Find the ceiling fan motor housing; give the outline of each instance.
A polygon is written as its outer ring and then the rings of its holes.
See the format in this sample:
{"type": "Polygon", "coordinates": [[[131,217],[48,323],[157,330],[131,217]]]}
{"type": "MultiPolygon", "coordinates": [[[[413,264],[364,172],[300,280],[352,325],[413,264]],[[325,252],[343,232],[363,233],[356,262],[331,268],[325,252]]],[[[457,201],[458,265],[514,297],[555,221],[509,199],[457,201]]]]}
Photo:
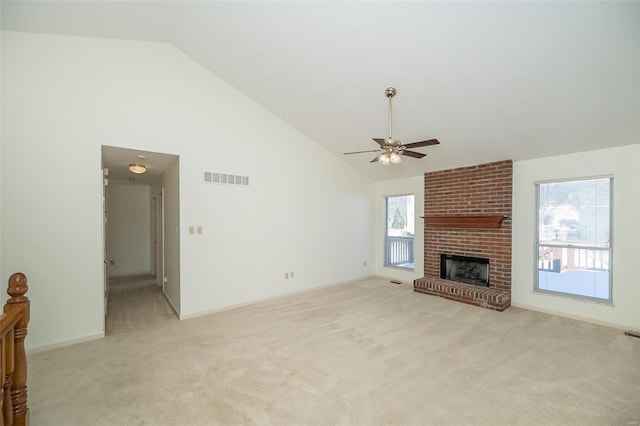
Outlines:
{"type": "Polygon", "coordinates": [[[385,89],[385,95],[389,98],[394,97],[396,94],[396,89],[392,87],[389,87],[385,89]]]}

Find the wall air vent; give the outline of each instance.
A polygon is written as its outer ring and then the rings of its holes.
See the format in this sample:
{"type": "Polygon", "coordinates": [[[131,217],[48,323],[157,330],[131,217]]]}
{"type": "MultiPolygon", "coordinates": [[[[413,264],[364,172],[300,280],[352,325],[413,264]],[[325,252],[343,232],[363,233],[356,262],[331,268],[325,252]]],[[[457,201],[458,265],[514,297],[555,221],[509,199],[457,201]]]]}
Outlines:
{"type": "Polygon", "coordinates": [[[230,185],[249,186],[249,176],[244,176],[228,174],[212,172],[208,172],[204,171],[204,183],[223,184],[230,185]]]}

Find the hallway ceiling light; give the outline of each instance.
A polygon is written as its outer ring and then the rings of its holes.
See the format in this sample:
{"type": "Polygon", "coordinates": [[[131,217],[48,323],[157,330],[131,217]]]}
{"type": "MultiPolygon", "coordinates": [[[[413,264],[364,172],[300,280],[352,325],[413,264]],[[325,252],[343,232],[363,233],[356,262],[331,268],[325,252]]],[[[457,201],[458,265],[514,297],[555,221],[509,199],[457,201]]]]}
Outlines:
{"type": "Polygon", "coordinates": [[[129,164],[129,170],[134,173],[139,174],[145,173],[146,171],[146,167],[144,164],[136,163],[131,163],[133,164],[129,164]]]}

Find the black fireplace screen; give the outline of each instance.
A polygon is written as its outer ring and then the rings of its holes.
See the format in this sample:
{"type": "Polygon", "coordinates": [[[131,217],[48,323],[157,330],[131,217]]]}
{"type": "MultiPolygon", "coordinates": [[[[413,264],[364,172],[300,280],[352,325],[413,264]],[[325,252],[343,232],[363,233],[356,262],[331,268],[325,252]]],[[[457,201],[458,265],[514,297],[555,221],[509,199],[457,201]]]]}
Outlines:
{"type": "Polygon", "coordinates": [[[489,285],[489,259],[463,256],[440,254],[440,278],[465,283],[488,287],[489,285]]]}

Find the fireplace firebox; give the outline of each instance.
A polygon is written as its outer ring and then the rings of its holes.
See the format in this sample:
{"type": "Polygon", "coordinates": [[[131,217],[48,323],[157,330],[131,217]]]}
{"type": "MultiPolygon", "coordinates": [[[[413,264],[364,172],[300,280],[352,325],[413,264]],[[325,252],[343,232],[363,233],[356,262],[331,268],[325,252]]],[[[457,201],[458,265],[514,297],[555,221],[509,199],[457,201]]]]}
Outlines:
{"type": "Polygon", "coordinates": [[[440,278],[453,281],[487,287],[489,287],[489,259],[480,258],[445,254],[440,254],[440,278]]]}

